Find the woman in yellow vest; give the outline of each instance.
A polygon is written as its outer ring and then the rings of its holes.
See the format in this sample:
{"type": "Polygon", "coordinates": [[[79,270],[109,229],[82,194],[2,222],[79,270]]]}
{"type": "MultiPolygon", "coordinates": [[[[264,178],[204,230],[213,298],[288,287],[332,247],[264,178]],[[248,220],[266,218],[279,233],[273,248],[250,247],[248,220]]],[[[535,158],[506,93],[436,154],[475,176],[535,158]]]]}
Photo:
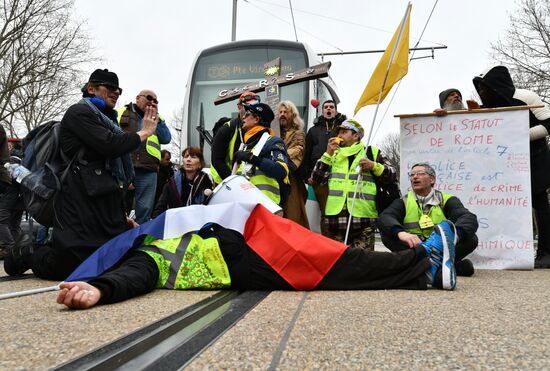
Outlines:
{"type": "Polygon", "coordinates": [[[246,106],[246,111],[243,116],[244,149],[236,152],[234,156],[234,161],[240,164],[238,173],[247,176],[251,182],[274,202],[279,205],[284,205],[290,189],[288,158],[286,147],[282,139],[274,136],[270,126],[271,122],[274,118],[274,113],[268,105],[263,103],[246,106]]]}
{"type": "Polygon", "coordinates": [[[396,177],[395,171],[382,155],[377,147],[370,145],[375,161],[369,160],[365,155],[367,149],[361,141],[364,131],[358,122],[350,119],[345,121],[337,128],[338,132],[337,137],[330,138],[327,146],[327,150],[316,164],[312,173],[312,179],[319,184],[324,184],[328,182],[329,193],[324,214],[326,218],[328,237],[343,242],[345,238],[349,215],[353,205],[352,220],[349,235],[348,243],[353,246],[371,250],[374,250],[374,234],[378,215],[375,202],[376,190],[375,178],[382,183],[390,183],[395,181],[396,177]],[[353,196],[355,192],[358,175],[357,169],[360,169],[362,175],[354,203],[353,196]]]}
{"type": "Polygon", "coordinates": [[[466,208],[457,197],[434,189],[436,178],[435,170],[428,163],[419,163],[412,166],[409,174],[411,185],[411,191],[401,199],[395,200],[380,216],[378,225],[384,245],[392,251],[399,251],[417,246],[431,234],[435,226],[446,220],[453,222],[457,230],[456,255],[456,273],[460,276],[470,276],[474,274],[474,268],[472,262],[465,257],[477,248],[478,240],[476,233],[478,226],[477,217],[466,208]]]}

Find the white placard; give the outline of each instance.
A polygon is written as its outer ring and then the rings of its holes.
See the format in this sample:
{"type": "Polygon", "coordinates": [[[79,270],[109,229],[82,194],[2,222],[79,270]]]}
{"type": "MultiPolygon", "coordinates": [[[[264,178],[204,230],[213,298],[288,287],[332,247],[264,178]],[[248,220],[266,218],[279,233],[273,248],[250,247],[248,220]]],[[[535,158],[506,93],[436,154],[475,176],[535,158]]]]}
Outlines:
{"type": "Polygon", "coordinates": [[[528,125],[528,110],[494,112],[475,112],[464,114],[452,114],[442,117],[431,116],[425,117],[401,117],[400,130],[401,165],[400,182],[402,193],[406,194],[410,189],[410,182],[407,175],[413,164],[420,162],[429,162],[436,171],[436,189],[449,193],[458,197],[467,208],[477,215],[479,223],[478,235],[479,245],[470,257],[477,268],[492,269],[533,269],[534,255],[530,184],[530,167],[528,125]]]}

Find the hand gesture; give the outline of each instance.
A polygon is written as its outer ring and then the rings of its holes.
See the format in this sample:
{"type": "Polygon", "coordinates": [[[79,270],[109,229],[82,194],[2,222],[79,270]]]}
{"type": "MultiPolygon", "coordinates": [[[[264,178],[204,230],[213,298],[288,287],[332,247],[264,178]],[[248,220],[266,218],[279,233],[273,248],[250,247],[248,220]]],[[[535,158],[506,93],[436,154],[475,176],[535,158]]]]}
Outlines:
{"type": "Polygon", "coordinates": [[[142,120],[142,124],[141,129],[139,133],[141,138],[142,135],[146,138],[155,133],[157,125],[159,121],[158,114],[156,107],[151,106],[147,106],[145,109],[144,116],[142,120]]]}

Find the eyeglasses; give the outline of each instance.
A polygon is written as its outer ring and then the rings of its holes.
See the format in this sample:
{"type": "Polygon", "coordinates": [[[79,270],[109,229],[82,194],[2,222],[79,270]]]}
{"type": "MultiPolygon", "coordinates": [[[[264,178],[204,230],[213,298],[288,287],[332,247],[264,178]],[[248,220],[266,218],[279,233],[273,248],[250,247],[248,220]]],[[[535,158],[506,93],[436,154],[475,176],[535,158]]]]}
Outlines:
{"type": "Polygon", "coordinates": [[[99,84],[99,86],[103,86],[108,90],[111,92],[118,92],[120,96],[122,93],[122,89],[118,87],[112,85],[104,84],[99,84]]]}
{"type": "Polygon", "coordinates": [[[147,94],[149,95],[138,95],[143,97],[145,98],[149,101],[151,101],[155,103],[156,104],[158,104],[159,103],[157,99],[151,95],[147,94]]]}
{"type": "Polygon", "coordinates": [[[411,172],[408,174],[411,178],[415,176],[423,176],[428,175],[428,173],[424,171],[419,171],[417,172],[411,172]]]}

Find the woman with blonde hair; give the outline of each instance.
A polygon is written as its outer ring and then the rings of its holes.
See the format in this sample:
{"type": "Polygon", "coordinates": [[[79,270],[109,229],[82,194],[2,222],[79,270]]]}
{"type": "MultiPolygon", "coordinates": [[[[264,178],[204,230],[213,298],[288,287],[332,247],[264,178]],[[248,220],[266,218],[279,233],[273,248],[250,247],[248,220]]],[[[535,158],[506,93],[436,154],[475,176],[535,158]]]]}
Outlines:
{"type": "Polygon", "coordinates": [[[307,198],[307,190],[303,181],[298,174],[298,169],[302,163],[305,151],[305,134],[303,128],[304,124],[294,103],[290,101],[281,101],[277,107],[281,132],[281,136],[286,144],[290,162],[289,161],[290,173],[289,177],[291,189],[287,202],[283,205],[284,217],[294,221],[299,224],[309,229],[309,225],[305,205],[307,198]]]}

